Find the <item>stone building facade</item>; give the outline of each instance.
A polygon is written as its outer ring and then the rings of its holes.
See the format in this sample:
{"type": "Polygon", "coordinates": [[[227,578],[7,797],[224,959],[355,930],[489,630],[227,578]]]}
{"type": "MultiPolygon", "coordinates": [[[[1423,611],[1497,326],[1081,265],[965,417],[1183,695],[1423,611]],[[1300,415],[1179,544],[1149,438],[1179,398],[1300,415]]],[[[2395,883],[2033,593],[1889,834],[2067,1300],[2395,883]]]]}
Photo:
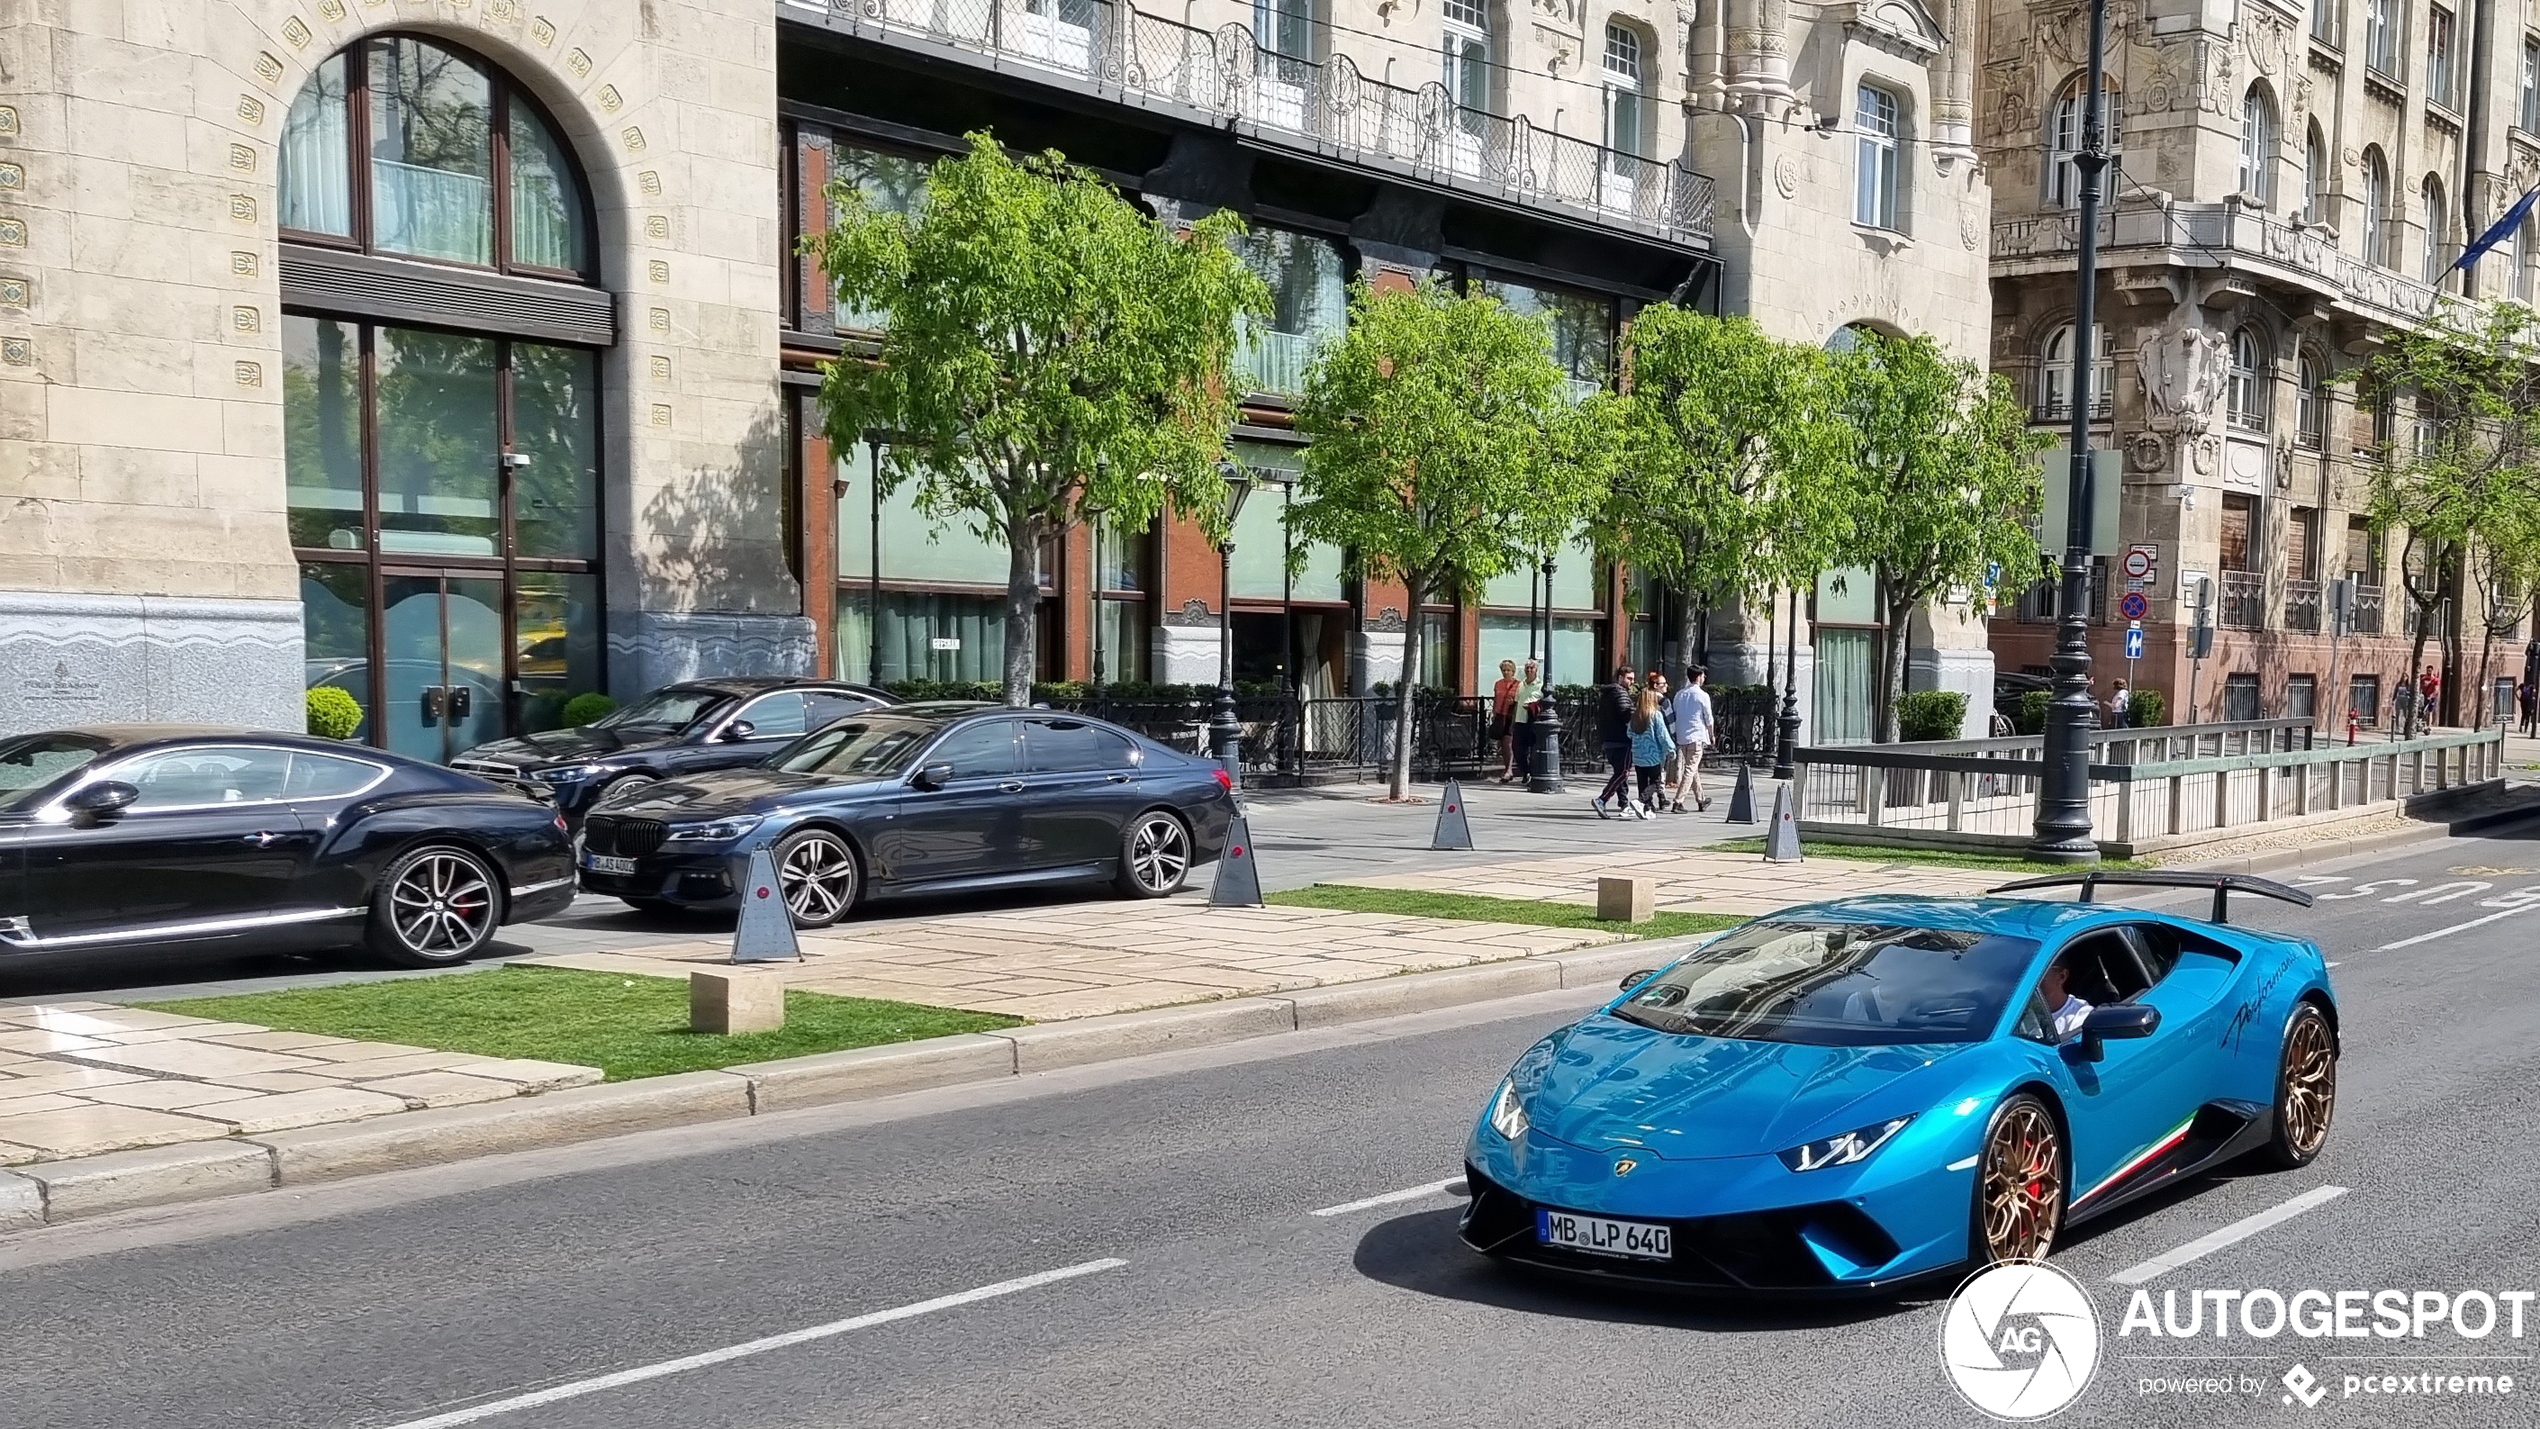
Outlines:
{"type": "MultiPolygon", "coordinates": [[[[2421,321],[2442,295],[2530,300],[2535,256],[2529,223],[2466,273],[2452,263],[2540,174],[2540,13],[2515,0],[2469,7],[2432,0],[2315,0],[2307,9],[2269,0],[2115,0],[2106,65],[2119,160],[2101,221],[2093,444],[2122,454],[2122,542],[2151,556],[2151,576],[2130,584],[2117,555],[2094,584],[2092,650],[2101,695],[2127,673],[2121,605],[2131,584],[2148,598],[2137,686],[2165,690],[2175,719],[2200,718],[2313,715],[2340,723],[2350,703],[2367,725],[2386,719],[2408,662],[2415,612],[2402,587],[2404,531],[2376,540],[2363,521],[2373,466],[2418,420],[2389,401],[2359,400],[2353,370],[2396,330],[2421,321]],[[2201,598],[2216,629],[2210,660],[2191,662],[2186,631],[2201,598]],[[2354,578],[2355,632],[2338,639],[2329,610],[2336,582],[2354,578]]],[[[2087,10],[2079,5],[1995,2],[1990,10],[1977,124],[1995,180],[1993,364],[2022,382],[2042,423],[2069,424],[2077,181],[2066,156],[2077,146],[2087,10]]],[[[2446,679],[2446,718],[2466,723],[2521,671],[2522,601],[2469,583],[2448,592],[2457,647],[2429,646],[2446,679]]],[[[1993,639],[2005,668],[2044,670],[2052,642],[2049,600],[2005,603],[1993,639]]]]}

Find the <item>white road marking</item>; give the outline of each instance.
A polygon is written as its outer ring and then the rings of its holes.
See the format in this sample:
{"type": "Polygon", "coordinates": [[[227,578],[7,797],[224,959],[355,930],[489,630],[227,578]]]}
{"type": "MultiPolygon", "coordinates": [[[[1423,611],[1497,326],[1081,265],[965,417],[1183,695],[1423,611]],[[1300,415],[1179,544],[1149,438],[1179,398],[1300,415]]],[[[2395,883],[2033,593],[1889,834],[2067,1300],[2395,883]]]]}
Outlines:
{"type": "Polygon", "coordinates": [[[1055,1269],[910,1304],[767,1337],[693,1355],[559,1385],[529,1393],[394,1425],[388,1429],[448,1429],[501,1415],[810,1342],[857,1330],[1008,1295],[1126,1265],[1126,1260],[1107,1258],[1055,1269]]]}
{"type": "Polygon", "coordinates": [[[1422,1199],[1441,1194],[1463,1185],[1464,1177],[1457,1177],[1403,1189],[1333,1206],[1312,1210],[1308,1214],[1319,1217],[1332,1217],[1387,1205],[1422,1199]]]}
{"type": "Polygon", "coordinates": [[[2403,949],[2462,932],[2509,917],[2524,910],[2519,906],[2458,924],[2383,945],[2377,951],[2386,951],[2403,949]]]}
{"type": "Polygon", "coordinates": [[[2325,967],[2331,969],[2341,965],[2339,961],[2332,960],[2324,963],[2325,967]]]}
{"type": "Polygon", "coordinates": [[[2349,1188],[2331,1185],[2315,1188],[2268,1210],[2246,1218],[2110,1276],[2112,1282],[2125,1285],[2138,1285],[2227,1247],[2346,1194],[2349,1188]]]}

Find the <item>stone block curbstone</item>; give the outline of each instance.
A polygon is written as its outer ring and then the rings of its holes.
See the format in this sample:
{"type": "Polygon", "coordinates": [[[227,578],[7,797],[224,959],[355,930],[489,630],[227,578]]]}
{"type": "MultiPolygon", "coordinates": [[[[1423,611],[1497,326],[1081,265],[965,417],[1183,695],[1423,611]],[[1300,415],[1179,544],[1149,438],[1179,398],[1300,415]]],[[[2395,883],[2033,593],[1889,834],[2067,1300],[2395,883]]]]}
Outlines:
{"type": "Polygon", "coordinates": [[[44,1220],[55,1223],[139,1207],[200,1200],[270,1190],[274,1183],[273,1159],[265,1147],[225,1140],[131,1150],[29,1166],[15,1173],[44,1187],[44,1220]]]}
{"type": "Polygon", "coordinates": [[[1148,1010],[1082,1020],[1023,1027],[986,1035],[1009,1040],[1015,1048],[1015,1071],[1026,1073],[1236,1041],[1295,1030],[1294,1009],[1286,999],[1242,998],[1191,1006],[1148,1010]]]}
{"type": "Polygon", "coordinates": [[[1616,992],[1620,978],[1632,972],[1663,966],[1681,954],[1681,950],[1671,951],[1650,943],[1636,942],[1616,947],[1553,955],[1549,960],[1560,968],[1560,986],[1567,988],[1595,988],[1616,992]]]}
{"type": "Polygon", "coordinates": [[[702,1071],[566,1090],[484,1104],[399,1113],[346,1124],[305,1128],[248,1138],[246,1143],[271,1149],[277,1185],[290,1186],[747,1115],[751,1110],[750,1079],[723,1071],[702,1071]]]}
{"type": "Polygon", "coordinates": [[[12,1172],[0,1171],[0,1232],[41,1226],[44,1221],[43,1188],[36,1181],[12,1172]]]}
{"type": "Polygon", "coordinates": [[[736,1066],[726,1071],[749,1080],[753,1109],[759,1113],[827,1104],[850,1099],[1014,1075],[1016,1064],[1016,1043],[1003,1036],[973,1033],[736,1066]]]}
{"type": "Polygon", "coordinates": [[[1561,988],[1562,968],[1550,958],[1527,958],[1426,974],[1392,977],[1289,992],[1281,996],[1293,1005],[1296,1027],[1301,1030],[1430,1010],[1561,988]]]}

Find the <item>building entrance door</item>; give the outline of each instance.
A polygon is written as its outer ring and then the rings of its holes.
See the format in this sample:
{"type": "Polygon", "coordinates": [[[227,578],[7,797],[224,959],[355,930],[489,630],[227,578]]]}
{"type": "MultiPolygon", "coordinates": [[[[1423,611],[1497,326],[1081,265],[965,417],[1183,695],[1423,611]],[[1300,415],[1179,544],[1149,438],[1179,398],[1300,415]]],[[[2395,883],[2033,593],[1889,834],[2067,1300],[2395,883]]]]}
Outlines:
{"type": "Polygon", "coordinates": [[[395,570],[382,571],[383,718],[379,730],[389,750],[440,763],[471,747],[504,736],[507,720],[504,671],[506,645],[503,584],[498,577],[395,570]]]}

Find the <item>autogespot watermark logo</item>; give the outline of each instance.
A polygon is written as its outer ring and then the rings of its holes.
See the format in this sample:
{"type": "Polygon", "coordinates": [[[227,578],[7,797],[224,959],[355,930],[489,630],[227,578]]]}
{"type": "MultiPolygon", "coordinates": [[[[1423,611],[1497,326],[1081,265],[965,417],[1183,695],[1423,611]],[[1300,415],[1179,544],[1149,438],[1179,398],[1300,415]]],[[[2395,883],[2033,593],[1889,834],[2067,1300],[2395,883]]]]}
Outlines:
{"type": "Polygon", "coordinates": [[[1945,1308],[1940,1339],[1941,1361],[1955,1389],[1972,1407],[1995,1418],[2017,1421],[2043,1419],[2071,1405],[2087,1388],[2100,1360],[2100,1327],[2094,1306],[2082,1287],[2063,1272],[2039,1263],[2015,1262],[1987,1268],[1962,1284],[1945,1308]]]}

